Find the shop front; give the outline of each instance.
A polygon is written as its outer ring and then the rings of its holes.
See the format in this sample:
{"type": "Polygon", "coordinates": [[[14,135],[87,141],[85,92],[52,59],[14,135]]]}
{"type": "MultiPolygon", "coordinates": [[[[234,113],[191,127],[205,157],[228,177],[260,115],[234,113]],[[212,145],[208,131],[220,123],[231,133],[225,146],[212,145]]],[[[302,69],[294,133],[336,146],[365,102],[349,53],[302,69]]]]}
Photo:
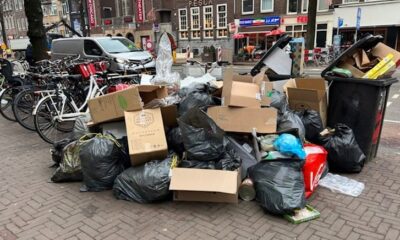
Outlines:
{"type": "Polygon", "coordinates": [[[236,57],[235,61],[250,61],[261,57],[265,51],[269,49],[273,44],[276,40],[278,35],[282,34],[281,30],[280,32],[276,31],[279,27],[280,22],[281,20],[280,16],[270,16],[268,17],[253,19],[252,18],[240,19],[235,20],[237,25],[239,26],[237,33],[233,35],[235,42],[234,54],[236,57]]]}

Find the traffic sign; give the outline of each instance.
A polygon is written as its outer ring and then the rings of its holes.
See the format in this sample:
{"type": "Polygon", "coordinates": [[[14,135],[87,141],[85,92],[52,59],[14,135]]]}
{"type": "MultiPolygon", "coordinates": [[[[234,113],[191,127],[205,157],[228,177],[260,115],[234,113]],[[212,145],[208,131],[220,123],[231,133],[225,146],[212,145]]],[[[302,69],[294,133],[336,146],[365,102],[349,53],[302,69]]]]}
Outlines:
{"type": "Polygon", "coordinates": [[[357,10],[357,16],[356,29],[359,30],[360,30],[360,26],[361,16],[361,9],[360,6],[357,10]]]}
{"type": "Polygon", "coordinates": [[[153,42],[150,40],[148,40],[145,45],[146,46],[146,50],[152,51],[153,49],[153,42]]]}
{"type": "Polygon", "coordinates": [[[339,17],[338,20],[338,28],[342,27],[344,23],[344,19],[339,17]]]}

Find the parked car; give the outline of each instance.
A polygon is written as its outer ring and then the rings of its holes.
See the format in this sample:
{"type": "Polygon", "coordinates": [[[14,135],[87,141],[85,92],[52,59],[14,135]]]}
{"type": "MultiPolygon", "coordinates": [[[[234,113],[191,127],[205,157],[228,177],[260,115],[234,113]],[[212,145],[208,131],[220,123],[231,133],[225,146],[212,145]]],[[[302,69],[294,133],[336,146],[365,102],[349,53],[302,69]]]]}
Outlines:
{"type": "Polygon", "coordinates": [[[66,38],[53,40],[51,52],[51,57],[53,60],[79,54],[81,58],[88,58],[90,59],[102,57],[107,57],[112,59],[110,66],[110,70],[116,72],[128,70],[130,72],[139,72],[148,71],[155,72],[155,61],[152,55],[147,51],[136,47],[134,43],[128,39],[123,37],[82,37],[80,38],[66,38]],[[129,64],[125,64],[128,62],[129,60],[129,64]]]}

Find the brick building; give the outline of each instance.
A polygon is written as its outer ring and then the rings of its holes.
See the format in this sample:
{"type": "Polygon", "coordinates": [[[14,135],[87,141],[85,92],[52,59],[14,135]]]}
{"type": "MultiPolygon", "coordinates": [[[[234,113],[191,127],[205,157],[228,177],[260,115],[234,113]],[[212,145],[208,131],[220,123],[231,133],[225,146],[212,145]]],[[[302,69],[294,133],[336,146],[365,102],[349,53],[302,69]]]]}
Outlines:
{"type": "Polygon", "coordinates": [[[4,20],[6,33],[9,39],[13,39],[25,37],[27,32],[28,26],[27,20],[25,16],[24,1],[22,0],[8,0],[3,3],[4,20]]]}

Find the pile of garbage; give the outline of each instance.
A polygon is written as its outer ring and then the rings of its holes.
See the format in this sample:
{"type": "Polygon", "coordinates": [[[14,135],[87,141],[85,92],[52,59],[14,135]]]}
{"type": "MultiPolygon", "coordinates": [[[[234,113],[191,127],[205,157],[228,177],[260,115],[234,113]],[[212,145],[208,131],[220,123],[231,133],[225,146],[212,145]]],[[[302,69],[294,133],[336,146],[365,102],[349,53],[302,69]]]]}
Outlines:
{"type": "Polygon", "coordinates": [[[363,184],[350,179],[329,173],[360,173],[367,158],[358,144],[354,133],[350,127],[341,122],[329,127],[327,112],[328,103],[325,80],[304,78],[287,80],[282,92],[276,90],[265,74],[265,69],[255,76],[237,74],[230,68],[225,69],[223,82],[193,80],[180,85],[175,74],[171,74],[169,67],[160,77],[155,78],[154,85],[133,85],[126,89],[95,98],[89,101],[91,120],[77,119],[72,137],[53,145],[52,156],[58,167],[51,178],[53,182],[82,181],[81,191],[99,191],[112,190],[116,198],[141,203],[147,203],[171,200],[184,201],[238,203],[239,197],[245,201],[255,200],[266,212],[276,215],[283,215],[291,221],[294,214],[317,213],[307,202],[320,184],[335,191],[355,196],[362,192],[363,184]]]}

